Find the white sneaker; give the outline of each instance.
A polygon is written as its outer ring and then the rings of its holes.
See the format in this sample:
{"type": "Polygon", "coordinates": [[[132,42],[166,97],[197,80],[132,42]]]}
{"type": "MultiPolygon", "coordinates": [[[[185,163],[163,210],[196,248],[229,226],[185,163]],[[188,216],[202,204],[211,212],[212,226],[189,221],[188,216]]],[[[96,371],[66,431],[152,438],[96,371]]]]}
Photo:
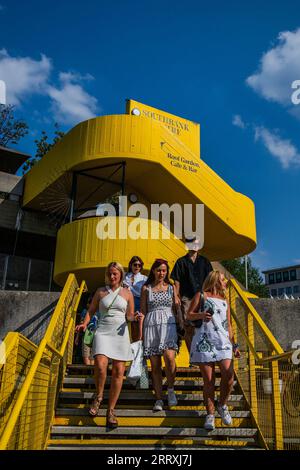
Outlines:
{"type": "Polygon", "coordinates": [[[153,411],[162,411],[163,409],[163,407],[164,405],[162,400],[156,400],[155,405],[154,403],[153,411]]]}
{"type": "Polygon", "coordinates": [[[232,418],[228,410],[228,409],[227,405],[222,405],[224,406],[218,405],[217,408],[218,412],[220,415],[222,419],[223,424],[227,425],[231,425],[232,423],[232,418]]]}
{"type": "Polygon", "coordinates": [[[206,417],[204,425],[204,428],[209,431],[211,431],[215,429],[215,416],[211,414],[208,414],[206,417]]]}
{"type": "Polygon", "coordinates": [[[177,400],[174,390],[172,389],[170,390],[169,388],[168,393],[168,405],[169,407],[174,406],[178,405],[177,404],[177,400]]]}

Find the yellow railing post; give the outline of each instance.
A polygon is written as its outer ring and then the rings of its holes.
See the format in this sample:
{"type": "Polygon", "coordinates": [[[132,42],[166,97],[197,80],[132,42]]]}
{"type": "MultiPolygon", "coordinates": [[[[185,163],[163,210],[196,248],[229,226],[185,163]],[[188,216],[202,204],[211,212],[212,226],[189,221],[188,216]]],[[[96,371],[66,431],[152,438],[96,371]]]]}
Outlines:
{"type": "Polygon", "coordinates": [[[283,439],[283,426],[282,415],[281,396],[280,391],[279,372],[278,361],[271,361],[272,387],[273,409],[274,428],[275,434],[275,450],[281,450],[284,448],[283,439]]]}
{"type": "MultiPolygon", "coordinates": [[[[250,390],[251,410],[254,416],[257,420],[258,414],[257,390],[256,375],[255,358],[253,353],[248,346],[249,362],[249,370],[250,390]]],[[[248,311],[247,320],[248,337],[252,344],[255,344],[254,339],[254,331],[253,318],[248,311]]]]}

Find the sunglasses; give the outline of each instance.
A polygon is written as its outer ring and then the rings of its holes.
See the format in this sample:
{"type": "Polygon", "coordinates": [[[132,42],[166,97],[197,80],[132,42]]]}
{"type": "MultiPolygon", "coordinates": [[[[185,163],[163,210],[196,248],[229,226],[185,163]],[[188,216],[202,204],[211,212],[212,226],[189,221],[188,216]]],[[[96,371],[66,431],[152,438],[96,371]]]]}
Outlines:
{"type": "Polygon", "coordinates": [[[133,263],[133,266],[137,267],[141,267],[141,264],[139,263],[133,263]]]}

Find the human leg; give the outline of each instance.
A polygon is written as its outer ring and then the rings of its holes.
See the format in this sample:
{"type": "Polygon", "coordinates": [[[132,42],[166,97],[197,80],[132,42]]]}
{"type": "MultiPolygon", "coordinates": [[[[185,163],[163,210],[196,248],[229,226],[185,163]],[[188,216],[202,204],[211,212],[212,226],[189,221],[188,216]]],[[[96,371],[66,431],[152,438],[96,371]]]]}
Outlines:
{"type": "Polygon", "coordinates": [[[221,375],[220,396],[219,400],[219,404],[222,406],[227,404],[232,388],[234,380],[234,374],[232,360],[230,359],[225,359],[221,361],[220,360],[219,364],[221,375]]]}
{"type": "Polygon", "coordinates": [[[122,388],[125,368],[125,361],[121,361],[113,360],[112,369],[112,378],[109,395],[109,400],[106,419],[106,423],[107,427],[111,428],[115,428],[118,426],[118,422],[114,413],[114,410],[122,388]]]}
{"type": "Polygon", "coordinates": [[[170,349],[164,351],[164,355],[165,367],[166,374],[168,387],[168,405],[171,406],[176,406],[177,404],[177,399],[174,390],[174,384],[176,372],[175,351],[170,349]]]}
{"type": "Polygon", "coordinates": [[[157,355],[154,355],[150,357],[151,366],[152,382],[156,400],[161,400],[162,398],[162,371],[161,356],[157,355]]]}
{"type": "Polygon", "coordinates": [[[183,296],[181,300],[181,305],[182,313],[184,320],[184,339],[188,350],[190,353],[192,340],[194,333],[194,327],[186,320],[186,316],[189,308],[190,307],[191,299],[187,299],[189,298],[183,296]]]}
{"type": "Polygon", "coordinates": [[[104,387],[106,382],[107,372],[108,358],[103,355],[96,355],[95,358],[94,372],[95,376],[95,381],[96,391],[92,405],[89,411],[92,416],[97,415],[100,407],[101,402],[103,398],[104,387]]]}
{"type": "Polygon", "coordinates": [[[206,408],[208,414],[214,414],[215,410],[214,404],[215,386],[215,367],[214,363],[201,363],[200,368],[201,374],[203,378],[203,393],[204,401],[206,408]]]}

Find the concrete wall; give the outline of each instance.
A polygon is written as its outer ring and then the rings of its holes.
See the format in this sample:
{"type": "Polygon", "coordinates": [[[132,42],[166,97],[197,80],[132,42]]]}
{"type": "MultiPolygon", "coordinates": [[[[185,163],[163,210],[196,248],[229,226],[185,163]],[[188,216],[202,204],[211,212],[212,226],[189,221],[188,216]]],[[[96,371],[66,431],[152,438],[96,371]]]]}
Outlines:
{"type": "Polygon", "coordinates": [[[291,300],[279,299],[249,299],[271,331],[279,343],[285,351],[290,350],[294,340],[300,340],[300,299],[291,300]]]}
{"type": "Polygon", "coordinates": [[[23,334],[37,344],[38,344],[48,324],[55,306],[60,295],[60,292],[46,292],[0,291],[0,338],[2,340],[9,331],[18,331],[23,334]]]}

